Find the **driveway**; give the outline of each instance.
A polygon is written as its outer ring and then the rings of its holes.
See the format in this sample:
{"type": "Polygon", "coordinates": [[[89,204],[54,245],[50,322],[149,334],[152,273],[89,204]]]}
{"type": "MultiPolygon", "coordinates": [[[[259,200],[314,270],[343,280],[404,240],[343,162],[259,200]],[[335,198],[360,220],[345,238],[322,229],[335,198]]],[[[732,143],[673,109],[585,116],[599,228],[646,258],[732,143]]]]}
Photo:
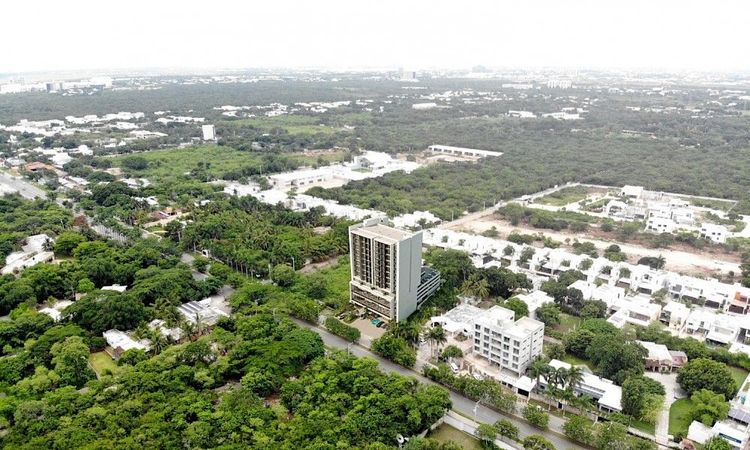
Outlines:
{"type": "Polygon", "coordinates": [[[657,421],[655,433],[658,442],[665,445],[669,442],[668,434],[669,416],[669,409],[676,399],[686,397],[686,395],[677,382],[677,373],[665,373],[651,372],[647,371],[644,375],[649,378],[659,382],[665,387],[665,400],[659,417],[657,421]]]}

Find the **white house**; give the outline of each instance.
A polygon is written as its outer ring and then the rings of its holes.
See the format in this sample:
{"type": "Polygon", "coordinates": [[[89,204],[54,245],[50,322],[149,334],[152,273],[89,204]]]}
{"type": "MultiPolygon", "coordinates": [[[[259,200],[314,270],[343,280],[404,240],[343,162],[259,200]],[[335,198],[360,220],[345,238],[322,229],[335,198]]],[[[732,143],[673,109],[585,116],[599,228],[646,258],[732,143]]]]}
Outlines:
{"type": "Polygon", "coordinates": [[[716,243],[725,243],[729,233],[726,227],[722,225],[713,224],[707,223],[703,223],[700,229],[699,235],[704,238],[716,243]]]}
{"type": "Polygon", "coordinates": [[[528,307],[529,313],[529,317],[536,319],[536,310],[544,304],[553,303],[554,299],[546,293],[540,290],[534,290],[529,293],[515,295],[515,297],[523,301],[528,307]]]}
{"type": "MultiPolygon", "coordinates": [[[[584,371],[582,381],[574,387],[577,395],[588,395],[596,402],[600,410],[608,412],[620,412],[622,409],[621,405],[622,389],[610,380],[599,377],[591,373],[584,371]]],[[[549,362],[549,366],[555,369],[564,369],[569,370],[572,366],[565,362],[554,359],[549,362]]],[[[545,390],[549,382],[544,377],[540,377],[540,387],[545,390]]]]}

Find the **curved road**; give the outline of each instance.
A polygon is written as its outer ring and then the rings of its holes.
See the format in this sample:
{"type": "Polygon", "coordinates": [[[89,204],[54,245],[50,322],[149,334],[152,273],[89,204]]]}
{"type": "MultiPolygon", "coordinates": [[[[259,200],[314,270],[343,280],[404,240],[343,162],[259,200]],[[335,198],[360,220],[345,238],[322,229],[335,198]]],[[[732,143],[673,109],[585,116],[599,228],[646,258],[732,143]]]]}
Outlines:
{"type": "MultiPolygon", "coordinates": [[[[376,360],[382,370],[416,378],[420,382],[427,384],[438,384],[412,370],[398,365],[377,355],[358,345],[353,344],[314,325],[292,318],[299,326],[313,330],[321,336],[325,345],[349,351],[357,357],[366,357],[376,360]]],[[[476,413],[476,420],[479,422],[492,424],[501,419],[507,419],[514,423],[519,429],[521,438],[534,433],[540,435],[551,441],[558,450],[573,449],[580,449],[584,448],[560,434],[547,430],[541,430],[530,425],[514,416],[503,414],[479,404],[476,413]]],[[[449,389],[450,397],[453,404],[453,410],[469,418],[473,418],[476,402],[465,397],[449,389]]],[[[550,428],[561,428],[563,420],[550,414],[550,428]]]]}

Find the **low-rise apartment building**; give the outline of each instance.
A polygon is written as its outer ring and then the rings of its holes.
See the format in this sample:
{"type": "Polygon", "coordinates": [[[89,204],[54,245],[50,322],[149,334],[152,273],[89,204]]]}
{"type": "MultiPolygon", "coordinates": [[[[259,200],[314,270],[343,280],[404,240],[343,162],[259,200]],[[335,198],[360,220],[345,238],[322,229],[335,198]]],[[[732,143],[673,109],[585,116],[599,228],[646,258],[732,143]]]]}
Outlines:
{"type": "Polygon", "coordinates": [[[494,306],[474,319],[474,344],[473,353],[487,359],[493,365],[505,370],[512,372],[519,377],[523,375],[529,366],[542,352],[544,332],[544,324],[536,320],[526,317],[515,320],[515,313],[511,310],[498,306],[494,306]]]}

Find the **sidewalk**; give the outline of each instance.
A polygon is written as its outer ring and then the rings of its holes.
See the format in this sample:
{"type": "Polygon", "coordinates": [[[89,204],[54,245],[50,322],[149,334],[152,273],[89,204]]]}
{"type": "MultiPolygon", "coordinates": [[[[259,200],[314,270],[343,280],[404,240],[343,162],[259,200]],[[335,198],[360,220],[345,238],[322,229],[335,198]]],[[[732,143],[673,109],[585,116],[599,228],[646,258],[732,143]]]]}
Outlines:
{"type": "MultiPolygon", "coordinates": [[[[451,410],[447,412],[443,419],[444,423],[473,436],[476,437],[476,430],[480,424],[455,412],[451,410]]],[[[523,448],[519,443],[513,442],[511,443],[497,438],[494,442],[499,447],[506,450],[518,450],[523,448]]]]}

